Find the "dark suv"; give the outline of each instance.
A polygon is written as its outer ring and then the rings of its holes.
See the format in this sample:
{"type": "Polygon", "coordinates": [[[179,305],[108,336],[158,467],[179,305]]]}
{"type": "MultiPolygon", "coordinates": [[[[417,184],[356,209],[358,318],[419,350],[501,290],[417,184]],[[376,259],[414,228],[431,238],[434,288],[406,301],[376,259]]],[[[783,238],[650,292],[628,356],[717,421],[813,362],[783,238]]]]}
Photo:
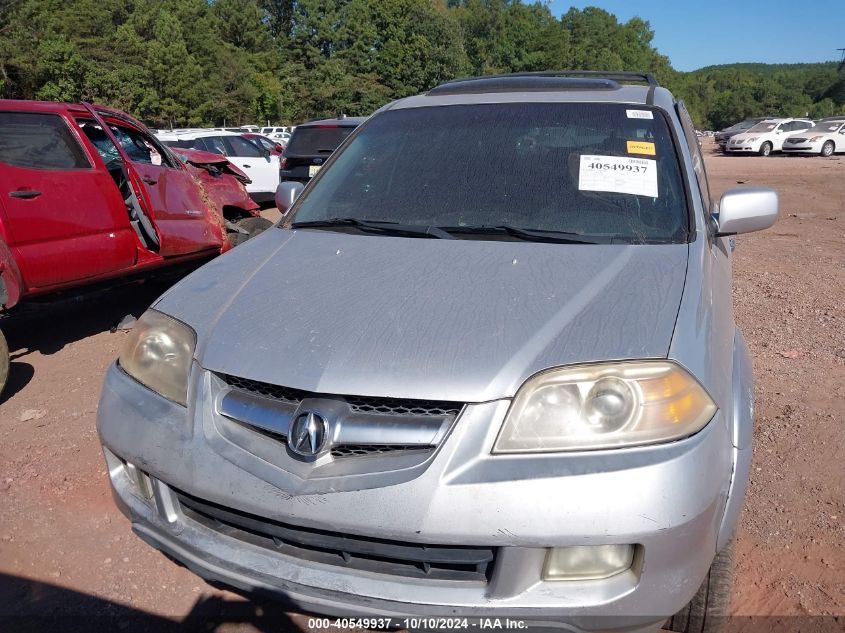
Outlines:
{"type": "Polygon", "coordinates": [[[367,117],[347,117],[342,115],[338,118],[310,121],[297,126],[283,155],[280,166],[280,181],[295,181],[305,184],[317,173],[330,155],[367,117]]]}

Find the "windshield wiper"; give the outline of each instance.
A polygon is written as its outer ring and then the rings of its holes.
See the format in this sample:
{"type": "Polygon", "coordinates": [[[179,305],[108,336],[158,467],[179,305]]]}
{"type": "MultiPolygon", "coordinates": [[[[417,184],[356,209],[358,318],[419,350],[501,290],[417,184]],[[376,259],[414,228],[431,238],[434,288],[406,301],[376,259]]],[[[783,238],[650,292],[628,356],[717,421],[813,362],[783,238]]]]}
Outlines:
{"type": "Polygon", "coordinates": [[[389,221],[370,220],[347,217],[348,218],[333,218],[321,220],[294,222],[290,226],[294,228],[352,227],[364,231],[372,231],[384,234],[403,235],[409,235],[443,239],[456,239],[450,233],[438,227],[432,226],[401,224],[389,221]]]}
{"type": "Polygon", "coordinates": [[[483,226],[466,226],[440,227],[450,233],[458,233],[481,235],[508,235],[526,241],[579,244],[606,244],[611,242],[610,238],[603,236],[584,236],[578,233],[560,231],[525,229],[507,225],[483,226]]]}

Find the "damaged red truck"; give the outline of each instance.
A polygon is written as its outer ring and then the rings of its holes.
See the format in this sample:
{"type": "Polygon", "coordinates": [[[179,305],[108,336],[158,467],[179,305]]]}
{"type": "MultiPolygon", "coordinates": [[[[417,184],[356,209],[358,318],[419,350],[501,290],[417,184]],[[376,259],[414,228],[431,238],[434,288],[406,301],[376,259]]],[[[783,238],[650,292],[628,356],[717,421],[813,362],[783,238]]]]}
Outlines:
{"type": "MultiPolygon", "coordinates": [[[[198,152],[177,154],[162,146],[142,124],[120,111],[88,104],[0,100],[0,312],[5,313],[19,304],[77,288],[120,279],[154,269],[213,257],[270,225],[243,189],[246,176],[222,157],[198,152]]],[[[7,345],[0,332],[0,392],[5,385],[9,361],[7,345]]]]}

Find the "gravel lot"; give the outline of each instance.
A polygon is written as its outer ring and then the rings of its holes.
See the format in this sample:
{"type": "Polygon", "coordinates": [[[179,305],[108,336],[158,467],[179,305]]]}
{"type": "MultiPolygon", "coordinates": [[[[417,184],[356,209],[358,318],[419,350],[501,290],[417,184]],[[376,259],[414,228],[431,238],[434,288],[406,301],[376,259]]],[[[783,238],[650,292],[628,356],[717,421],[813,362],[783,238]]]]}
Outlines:
{"type": "MultiPolygon", "coordinates": [[[[771,231],[739,237],[735,261],[735,305],[738,320],[751,348],[757,379],[757,421],[751,484],[738,536],[737,577],[732,607],[736,615],[845,615],[845,451],[842,440],[845,415],[845,157],[717,157],[709,143],[705,145],[714,196],[739,183],[777,187],[781,195],[781,220],[771,231]]],[[[62,629],[87,628],[80,616],[113,615],[124,630],[143,613],[154,628],[163,624],[158,616],[198,622],[204,618],[230,623],[218,630],[241,630],[240,622],[261,610],[265,619],[286,617],[277,606],[257,605],[213,588],[140,542],[112,503],[95,430],[95,415],[103,370],[118,354],[126,333],[109,331],[127,313],[139,314],[167,286],[157,283],[124,288],[81,304],[58,306],[37,316],[18,316],[3,323],[13,357],[9,388],[0,403],[0,616],[19,616],[13,629],[44,630],[47,619],[31,620],[32,614],[60,616],[62,629]]],[[[303,615],[274,621],[273,630],[307,626],[303,615]]]]}

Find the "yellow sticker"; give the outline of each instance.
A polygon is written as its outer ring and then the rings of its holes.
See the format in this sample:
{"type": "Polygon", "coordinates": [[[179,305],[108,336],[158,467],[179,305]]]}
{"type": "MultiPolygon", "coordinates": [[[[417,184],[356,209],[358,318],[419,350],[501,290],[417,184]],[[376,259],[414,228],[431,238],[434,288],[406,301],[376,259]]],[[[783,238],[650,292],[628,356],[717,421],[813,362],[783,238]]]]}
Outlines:
{"type": "Polygon", "coordinates": [[[627,140],[627,149],[628,153],[648,155],[654,155],[656,154],[654,142],[635,141],[627,140]]]}

